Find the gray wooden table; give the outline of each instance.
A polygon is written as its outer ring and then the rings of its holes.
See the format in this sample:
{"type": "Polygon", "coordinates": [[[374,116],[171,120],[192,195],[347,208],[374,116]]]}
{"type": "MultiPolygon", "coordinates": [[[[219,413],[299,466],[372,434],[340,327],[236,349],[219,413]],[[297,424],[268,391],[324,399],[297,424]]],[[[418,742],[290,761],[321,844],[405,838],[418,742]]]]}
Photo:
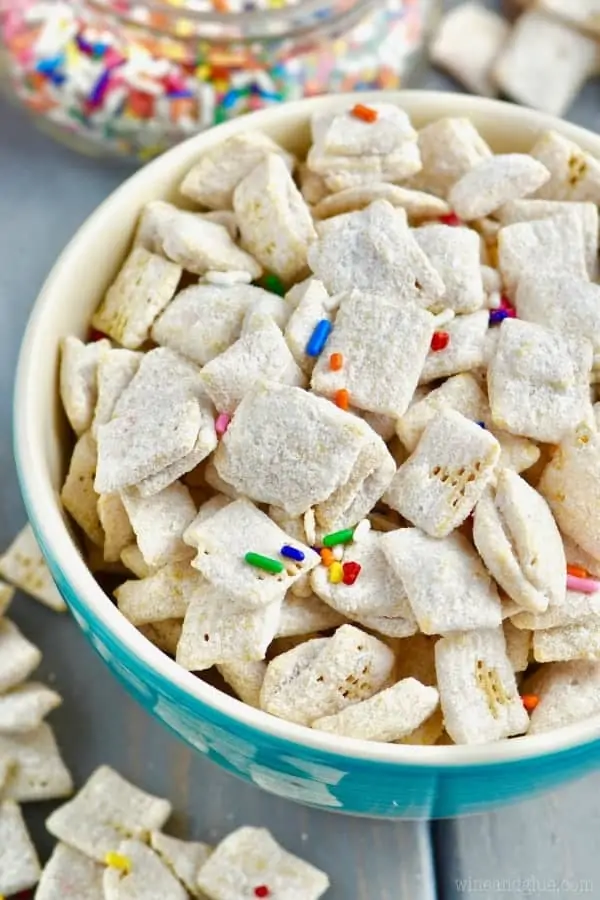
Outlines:
{"type": "MultiPolygon", "coordinates": [[[[316,812],[267,795],[228,776],[178,742],[128,698],[88,646],[72,620],[51,613],[20,597],[10,614],[45,654],[40,675],[57,686],[66,704],[51,716],[58,738],[79,784],[98,763],[109,763],[146,788],[171,798],[177,812],[175,823],[180,833],[213,842],[240,823],[268,824],[286,846],[328,870],[332,878],[331,900],[435,900],[449,900],[466,894],[488,899],[600,896],[600,859],[596,849],[600,812],[595,798],[600,786],[600,774],[545,797],[484,816],[432,825],[376,823],[316,812]]],[[[93,208],[129,174],[126,166],[89,160],[76,155],[39,134],[19,112],[0,100],[0,547],[6,544],[25,519],[12,460],[11,415],[13,376],[21,334],[40,285],[62,247],[93,208]]],[[[569,115],[576,122],[600,129],[600,96],[597,83],[589,86],[569,115]]],[[[52,844],[42,825],[50,805],[30,806],[26,813],[42,855],[46,857],[52,844]]],[[[456,87],[441,76],[431,72],[424,81],[427,87],[456,87]]]]}

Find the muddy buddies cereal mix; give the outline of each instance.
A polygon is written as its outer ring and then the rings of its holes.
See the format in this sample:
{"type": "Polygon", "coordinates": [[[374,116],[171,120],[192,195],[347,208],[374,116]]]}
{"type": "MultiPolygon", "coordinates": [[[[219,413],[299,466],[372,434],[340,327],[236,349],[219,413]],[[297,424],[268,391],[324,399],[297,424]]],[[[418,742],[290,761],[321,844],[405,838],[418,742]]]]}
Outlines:
{"type": "MultiPolygon", "coordinates": [[[[62,492],[63,504],[81,531],[93,570],[131,624],[198,678],[214,668],[239,700],[277,717],[339,736],[394,743],[485,743],[547,730],[599,711],[600,645],[600,445],[597,388],[600,372],[597,266],[600,163],[553,131],[539,135],[530,152],[495,154],[468,119],[446,118],[417,131],[400,107],[380,103],[319,111],[312,118],[312,145],[301,162],[267,138],[234,136],[198,159],[180,186],[192,210],[155,200],[142,211],[132,249],[92,318],[89,340],[67,336],[62,346],[60,392],[73,433],[73,452],[62,492]],[[580,685],[578,703],[571,702],[574,680],[580,685]]],[[[161,807],[114,790],[122,815],[144,811],[117,839],[104,821],[86,831],[93,785],[50,821],[53,833],[83,854],[114,852],[165,879],[159,845],[146,846],[143,835],[162,826],[161,807]]],[[[320,896],[321,876],[290,860],[260,832],[249,829],[228,839],[203,868],[199,886],[210,898],[232,898],[246,860],[260,854],[267,871],[307,882],[303,897],[320,896]]],[[[35,652],[8,622],[0,636],[12,649],[13,663],[3,674],[8,686],[35,666],[35,652]]],[[[0,709],[0,724],[26,705],[30,721],[54,701],[35,685],[0,709]]],[[[141,882],[118,866],[102,876],[106,896],[139,897],[141,882]]],[[[183,850],[167,844],[164,852],[179,860],[183,850]]]]}

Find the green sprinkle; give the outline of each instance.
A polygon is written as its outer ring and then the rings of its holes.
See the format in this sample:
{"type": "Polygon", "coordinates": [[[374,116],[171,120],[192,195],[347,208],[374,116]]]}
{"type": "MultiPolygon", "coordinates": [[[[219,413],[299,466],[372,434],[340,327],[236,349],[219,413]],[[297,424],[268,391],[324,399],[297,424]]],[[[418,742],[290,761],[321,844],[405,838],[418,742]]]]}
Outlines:
{"type": "Polygon", "coordinates": [[[266,290],[276,294],[282,297],[286,292],[285,287],[279,278],[274,274],[266,274],[262,281],[263,285],[266,290]]]}
{"type": "Polygon", "coordinates": [[[252,552],[248,552],[245,556],[245,561],[250,565],[268,572],[277,574],[284,571],[284,564],[278,560],[271,558],[252,552]]]}
{"type": "Polygon", "coordinates": [[[328,547],[332,547],[341,544],[349,543],[353,539],[354,528],[348,528],[325,536],[322,541],[323,546],[328,547]]]}

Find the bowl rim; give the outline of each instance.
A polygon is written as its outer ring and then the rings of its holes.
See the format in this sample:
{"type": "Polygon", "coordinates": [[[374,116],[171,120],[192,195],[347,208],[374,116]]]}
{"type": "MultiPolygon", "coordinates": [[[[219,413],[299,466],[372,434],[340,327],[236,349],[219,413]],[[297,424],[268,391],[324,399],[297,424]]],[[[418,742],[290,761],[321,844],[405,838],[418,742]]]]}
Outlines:
{"type": "MultiPolygon", "coordinates": [[[[14,392],[13,419],[14,452],[18,477],[30,521],[54,567],[58,569],[91,617],[96,617],[110,633],[123,655],[133,655],[140,665],[184,693],[191,703],[205,705],[216,713],[268,737],[317,752],[340,764],[352,760],[418,769],[454,770],[463,767],[480,767],[522,762],[590,745],[600,739],[600,714],[549,732],[486,744],[438,746],[394,745],[351,738],[321,732],[280,719],[228,695],[184,669],[155,646],[129,623],[93,578],[63,520],[59,498],[48,476],[42,437],[36,425],[36,386],[40,377],[40,348],[46,319],[61,301],[61,283],[68,279],[69,266],[80,254],[87,254],[113,215],[112,208],[126,203],[138,184],[150,183],[156,173],[176,167],[178,162],[250,127],[255,131],[286,120],[297,125],[317,109],[349,105],[357,99],[354,94],[308,98],[265,110],[222,124],[186,140],[127,178],[85,220],[55,262],[32,308],[20,349],[14,392]]],[[[551,128],[579,143],[595,145],[600,156],[600,136],[554,117],[500,101],[449,92],[429,91],[373,92],[360,92],[361,102],[391,102],[412,111],[431,107],[449,116],[492,115],[509,126],[535,127],[536,131],[551,128]]]]}

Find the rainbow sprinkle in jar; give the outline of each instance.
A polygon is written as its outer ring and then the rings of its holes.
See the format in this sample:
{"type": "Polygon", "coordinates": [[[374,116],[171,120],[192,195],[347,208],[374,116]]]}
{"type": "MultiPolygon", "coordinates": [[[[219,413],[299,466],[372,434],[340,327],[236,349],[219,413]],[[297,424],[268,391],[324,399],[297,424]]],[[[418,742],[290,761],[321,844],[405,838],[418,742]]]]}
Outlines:
{"type": "Polygon", "coordinates": [[[5,66],[14,95],[51,131],[84,151],[132,156],[143,162],[194,133],[234,116],[280,102],[323,93],[402,87],[423,56],[425,44],[439,0],[179,0],[144,0],[76,0],[68,3],[57,0],[10,0],[0,16],[0,32],[4,46],[5,66]]]}

